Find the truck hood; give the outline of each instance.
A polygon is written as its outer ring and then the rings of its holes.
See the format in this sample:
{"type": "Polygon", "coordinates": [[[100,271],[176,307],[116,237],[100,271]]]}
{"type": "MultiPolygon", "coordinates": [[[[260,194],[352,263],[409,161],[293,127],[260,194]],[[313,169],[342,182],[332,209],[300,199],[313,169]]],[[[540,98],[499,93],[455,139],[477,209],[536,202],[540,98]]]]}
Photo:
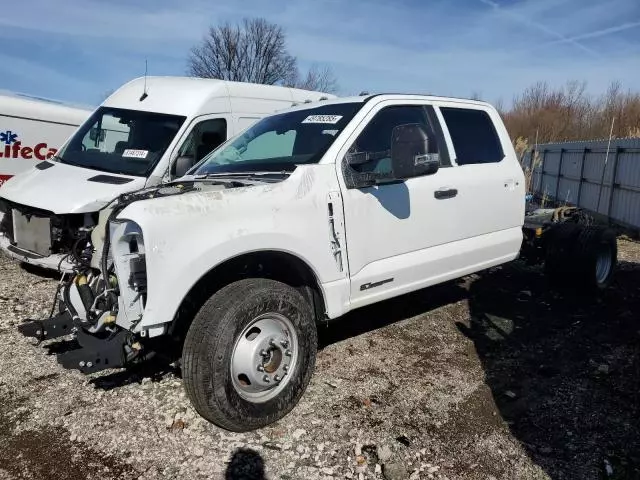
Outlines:
{"type": "Polygon", "coordinates": [[[4,184],[0,190],[0,198],[16,203],[53,212],[57,214],[84,213],[98,211],[120,194],[140,189],[144,187],[147,178],[127,176],[103,172],[59,163],[47,162],[42,162],[35,167],[12,178],[4,184]]]}

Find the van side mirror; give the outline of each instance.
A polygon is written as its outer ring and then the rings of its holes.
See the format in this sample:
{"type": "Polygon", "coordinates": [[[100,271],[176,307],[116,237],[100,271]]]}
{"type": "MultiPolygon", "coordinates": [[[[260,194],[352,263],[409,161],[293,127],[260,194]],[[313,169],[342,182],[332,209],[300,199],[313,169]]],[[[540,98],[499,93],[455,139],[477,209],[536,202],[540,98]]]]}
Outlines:
{"type": "Polygon", "coordinates": [[[440,166],[439,154],[435,153],[429,153],[429,136],[423,124],[414,123],[395,126],[392,132],[391,151],[391,161],[393,173],[393,177],[397,179],[402,179],[425,175],[430,175],[436,173],[440,166]]]}
{"type": "Polygon", "coordinates": [[[181,156],[176,159],[173,168],[173,175],[175,178],[179,178],[183,176],[195,165],[196,161],[195,156],[181,156]]]}

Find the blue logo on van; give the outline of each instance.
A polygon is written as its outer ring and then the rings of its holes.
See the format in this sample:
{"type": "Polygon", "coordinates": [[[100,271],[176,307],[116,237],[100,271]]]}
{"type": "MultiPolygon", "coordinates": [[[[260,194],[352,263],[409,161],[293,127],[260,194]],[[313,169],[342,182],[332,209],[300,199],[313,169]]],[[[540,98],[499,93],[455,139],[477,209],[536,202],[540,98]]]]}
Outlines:
{"type": "Polygon", "coordinates": [[[0,132],[0,142],[4,142],[6,145],[10,145],[17,140],[18,135],[9,130],[5,131],[7,132],[0,132]]]}

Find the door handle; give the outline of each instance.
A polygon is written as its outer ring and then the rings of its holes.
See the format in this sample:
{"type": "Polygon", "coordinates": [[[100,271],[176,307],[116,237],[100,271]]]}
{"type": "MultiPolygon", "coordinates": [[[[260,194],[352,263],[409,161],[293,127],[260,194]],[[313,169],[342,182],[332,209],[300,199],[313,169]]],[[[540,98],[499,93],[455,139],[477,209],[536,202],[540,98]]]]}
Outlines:
{"type": "Polygon", "coordinates": [[[437,199],[447,199],[455,197],[458,193],[458,189],[439,189],[441,190],[436,190],[434,193],[434,197],[437,199]]]}

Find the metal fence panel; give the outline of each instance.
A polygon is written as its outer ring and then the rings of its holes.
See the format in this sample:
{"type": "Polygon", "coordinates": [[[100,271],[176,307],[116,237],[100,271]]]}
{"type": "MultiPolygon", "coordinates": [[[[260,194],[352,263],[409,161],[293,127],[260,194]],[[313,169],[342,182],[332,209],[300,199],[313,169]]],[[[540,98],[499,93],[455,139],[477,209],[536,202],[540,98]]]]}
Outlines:
{"type": "Polygon", "coordinates": [[[615,139],[610,144],[607,140],[597,141],[572,142],[538,145],[536,149],[526,152],[522,159],[522,167],[531,173],[531,192],[554,203],[576,205],[587,210],[608,216],[612,222],[640,230],[640,139],[615,139]]]}

